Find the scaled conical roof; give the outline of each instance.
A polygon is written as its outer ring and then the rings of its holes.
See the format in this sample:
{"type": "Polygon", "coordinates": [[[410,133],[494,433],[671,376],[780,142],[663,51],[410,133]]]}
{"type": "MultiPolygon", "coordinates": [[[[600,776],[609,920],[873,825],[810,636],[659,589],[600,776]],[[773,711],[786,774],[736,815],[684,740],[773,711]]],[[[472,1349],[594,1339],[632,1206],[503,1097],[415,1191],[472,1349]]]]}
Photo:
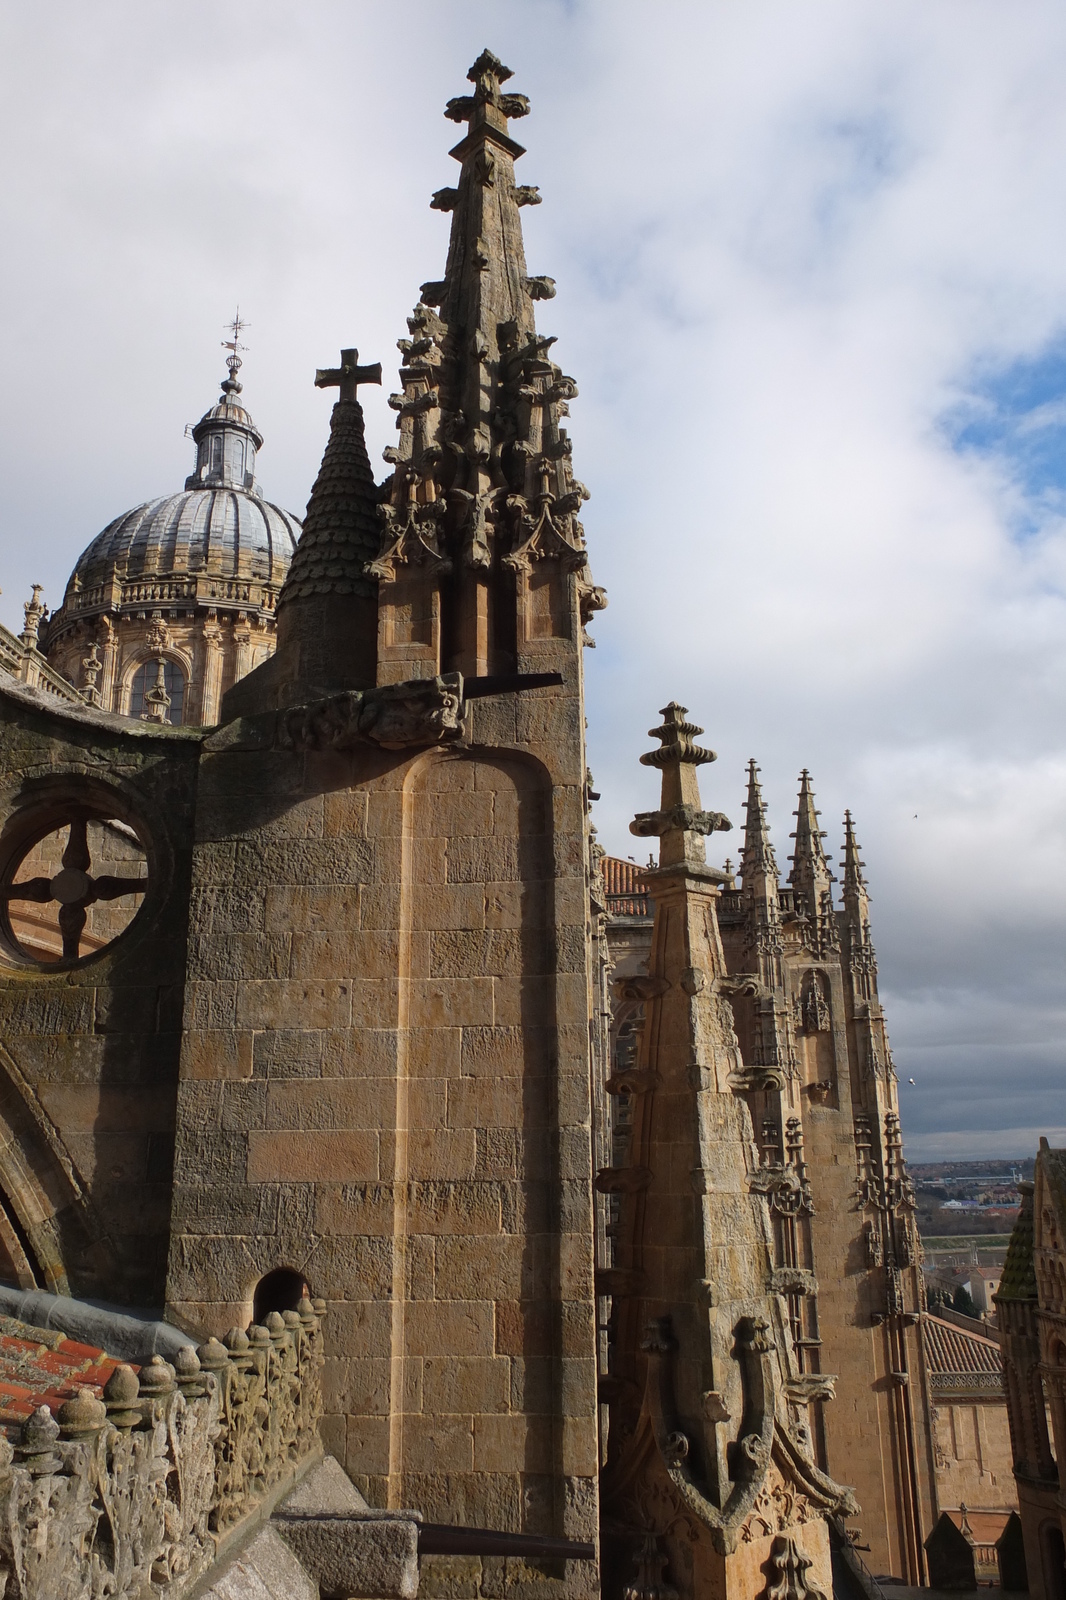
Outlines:
{"type": "Polygon", "coordinates": [[[366,449],[362,408],[357,399],[341,399],[334,405],[328,442],[308,503],[301,536],[278,602],[279,609],[292,599],[332,593],[361,595],[374,598],[377,583],[366,569],[377,553],[381,528],[377,513],[378,494],[366,449]]]}

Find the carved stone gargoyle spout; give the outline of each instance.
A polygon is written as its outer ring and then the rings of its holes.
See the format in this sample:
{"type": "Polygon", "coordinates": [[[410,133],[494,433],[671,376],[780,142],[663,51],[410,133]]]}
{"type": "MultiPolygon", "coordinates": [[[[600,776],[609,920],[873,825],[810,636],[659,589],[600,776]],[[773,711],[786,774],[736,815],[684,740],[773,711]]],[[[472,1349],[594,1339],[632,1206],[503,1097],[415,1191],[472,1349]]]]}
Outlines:
{"type": "Polygon", "coordinates": [[[321,749],[348,750],[362,744],[374,744],[390,750],[415,745],[441,743],[458,738],[462,731],[463,685],[460,674],[455,673],[361,691],[351,690],[307,706],[296,707],[279,715],[278,745],[301,751],[321,749]]]}

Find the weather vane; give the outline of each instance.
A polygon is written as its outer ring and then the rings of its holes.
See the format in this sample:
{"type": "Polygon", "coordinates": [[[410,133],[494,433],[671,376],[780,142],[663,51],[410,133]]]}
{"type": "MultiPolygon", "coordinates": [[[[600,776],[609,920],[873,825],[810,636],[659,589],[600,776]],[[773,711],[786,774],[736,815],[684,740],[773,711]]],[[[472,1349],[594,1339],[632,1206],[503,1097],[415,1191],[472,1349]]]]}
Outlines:
{"type": "Polygon", "coordinates": [[[226,362],[232,380],[236,381],[236,375],[242,364],[239,352],[244,351],[249,347],[240,342],[239,334],[250,324],[241,318],[238,303],[233,320],[226,325],[227,331],[232,332],[232,338],[221,342],[223,347],[230,351],[226,362]]]}

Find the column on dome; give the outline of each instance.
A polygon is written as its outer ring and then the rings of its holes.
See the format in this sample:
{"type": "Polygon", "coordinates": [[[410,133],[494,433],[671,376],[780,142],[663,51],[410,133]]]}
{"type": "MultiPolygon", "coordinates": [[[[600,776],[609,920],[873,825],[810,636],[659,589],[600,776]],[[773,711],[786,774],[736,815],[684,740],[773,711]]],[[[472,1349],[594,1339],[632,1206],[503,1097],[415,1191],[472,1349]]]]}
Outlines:
{"type": "Polygon", "coordinates": [[[200,661],[200,679],[201,687],[199,720],[202,725],[211,725],[218,721],[221,713],[221,706],[224,660],[224,634],[214,612],[210,612],[201,630],[200,661]]]}

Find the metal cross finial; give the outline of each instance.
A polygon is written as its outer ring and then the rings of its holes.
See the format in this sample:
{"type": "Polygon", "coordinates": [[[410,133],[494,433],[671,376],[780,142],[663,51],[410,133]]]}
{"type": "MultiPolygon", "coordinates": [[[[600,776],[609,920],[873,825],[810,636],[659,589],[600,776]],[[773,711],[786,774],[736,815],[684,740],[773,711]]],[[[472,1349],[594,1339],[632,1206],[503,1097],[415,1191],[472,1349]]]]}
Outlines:
{"type": "Polygon", "coordinates": [[[232,338],[221,342],[223,347],[230,351],[226,363],[230,373],[230,378],[235,381],[237,372],[242,365],[239,352],[246,350],[247,346],[240,342],[240,333],[249,325],[247,321],[240,318],[239,303],[235,311],[235,315],[231,322],[224,326],[232,333],[232,338]]]}
{"type": "Polygon", "coordinates": [[[357,400],[357,389],[359,384],[372,383],[380,385],[382,380],[381,363],[363,366],[358,365],[358,349],[341,349],[340,356],[341,364],[339,368],[316,370],[315,387],[338,387],[340,400],[357,400]]]}

